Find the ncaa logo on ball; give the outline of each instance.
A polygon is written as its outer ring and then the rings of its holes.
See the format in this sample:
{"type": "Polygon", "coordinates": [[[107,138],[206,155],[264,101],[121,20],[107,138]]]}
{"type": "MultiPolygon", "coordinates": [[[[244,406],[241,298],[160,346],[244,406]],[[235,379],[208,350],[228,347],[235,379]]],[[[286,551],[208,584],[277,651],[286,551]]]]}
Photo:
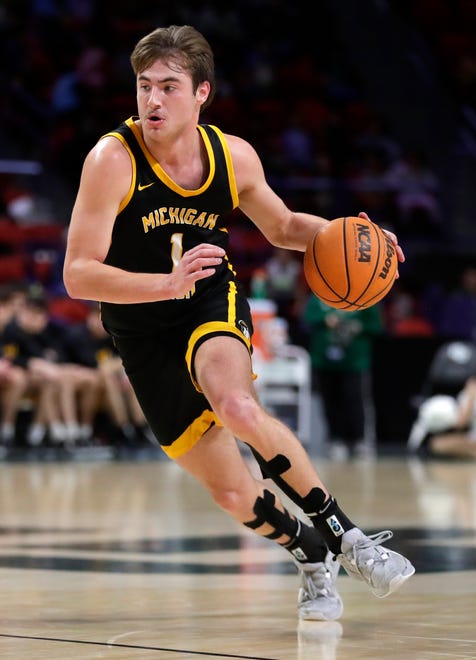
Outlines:
{"type": "Polygon", "coordinates": [[[356,228],[357,230],[357,238],[358,260],[360,262],[371,262],[371,252],[372,248],[371,239],[370,229],[367,225],[358,223],[356,228]]]}
{"type": "Polygon", "coordinates": [[[326,519],[327,523],[331,529],[335,536],[341,536],[344,532],[344,531],[340,523],[335,515],[333,515],[326,519]]]}

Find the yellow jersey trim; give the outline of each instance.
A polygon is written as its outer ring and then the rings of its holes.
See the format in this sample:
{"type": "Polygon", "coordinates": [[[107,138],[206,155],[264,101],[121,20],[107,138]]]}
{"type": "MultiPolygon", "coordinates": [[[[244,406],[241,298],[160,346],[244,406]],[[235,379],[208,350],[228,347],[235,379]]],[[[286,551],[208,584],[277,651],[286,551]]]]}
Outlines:
{"type": "Polygon", "coordinates": [[[205,410],[202,414],[190,424],[185,431],[169,446],[162,446],[162,448],[169,458],[175,459],[183,455],[191,449],[212,425],[224,426],[219,421],[215,413],[209,410],[205,410]]]}
{"type": "Polygon", "coordinates": [[[212,130],[216,133],[221,143],[223,149],[226,162],[230,191],[232,197],[233,203],[233,209],[237,208],[239,204],[239,199],[233,165],[231,154],[228,144],[222,131],[217,127],[213,125],[209,125],[212,130]]]}
{"type": "Polygon", "coordinates": [[[188,348],[186,354],[186,363],[193,383],[198,392],[202,392],[194,375],[192,360],[195,350],[197,342],[205,336],[217,333],[230,335],[236,337],[245,344],[251,355],[251,341],[241,332],[237,329],[233,323],[220,321],[221,322],[210,322],[197,327],[192,334],[189,340],[188,348]]]}
{"type": "Polygon", "coordinates": [[[210,141],[205,131],[201,126],[196,126],[200,133],[206,149],[209,163],[209,173],[205,182],[200,188],[191,190],[183,188],[176,183],[165,171],[150,152],[145,143],[140,130],[134,121],[134,117],[130,117],[125,123],[131,130],[135,136],[150,166],[158,178],[173,191],[179,194],[183,197],[190,197],[198,195],[204,192],[209,186],[215,174],[215,159],[210,141]]]}
{"type": "Polygon", "coordinates": [[[100,139],[107,137],[113,137],[119,140],[124,147],[128,153],[131,161],[132,169],[131,185],[127,194],[123,199],[119,205],[118,214],[127,206],[131,199],[134,193],[136,182],[136,171],[137,171],[135,158],[128,144],[124,138],[120,133],[114,132],[109,132],[101,137],[100,139]]]}

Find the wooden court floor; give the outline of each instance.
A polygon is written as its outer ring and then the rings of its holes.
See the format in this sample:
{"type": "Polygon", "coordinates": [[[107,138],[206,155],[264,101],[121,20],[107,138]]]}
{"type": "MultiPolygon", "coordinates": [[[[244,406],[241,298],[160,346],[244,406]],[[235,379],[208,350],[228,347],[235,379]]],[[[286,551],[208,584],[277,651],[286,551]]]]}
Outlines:
{"type": "Polygon", "coordinates": [[[227,658],[270,660],[412,659],[449,660],[476,658],[476,463],[423,460],[392,456],[336,463],[314,458],[323,478],[344,509],[369,533],[389,528],[396,532],[390,546],[407,554],[416,566],[417,574],[388,599],[375,599],[364,585],[341,573],[338,584],[346,607],[340,622],[298,624],[296,609],[298,578],[286,552],[242,529],[217,508],[200,486],[166,459],[130,460],[4,461],[0,466],[0,577],[1,581],[0,656],[1,660],[56,660],[109,658],[113,660],[163,660],[227,658]]]}

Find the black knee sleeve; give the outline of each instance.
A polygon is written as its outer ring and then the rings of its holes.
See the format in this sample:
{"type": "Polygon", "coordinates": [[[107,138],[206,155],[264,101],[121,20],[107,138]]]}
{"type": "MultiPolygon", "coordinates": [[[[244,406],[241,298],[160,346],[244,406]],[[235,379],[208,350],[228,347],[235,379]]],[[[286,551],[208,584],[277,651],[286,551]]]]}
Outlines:
{"type": "Polygon", "coordinates": [[[325,505],[326,495],[322,489],[315,487],[306,496],[302,498],[302,507],[304,512],[312,519],[319,514],[321,510],[325,505]]]}
{"type": "Polygon", "coordinates": [[[273,479],[280,476],[284,472],[290,468],[291,464],[288,458],[281,454],[278,455],[269,461],[267,461],[252,447],[248,445],[260,468],[263,477],[273,479]]]}
{"type": "Polygon", "coordinates": [[[296,534],[298,526],[297,519],[286,510],[282,511],[275,506],[276,498],[273,493],[265,489],[262,497],[258,497],[254,506],[253,510],[256,516],[254,520],[244,523],[249,528],[255,530],[266,523],[273,527],[275,531],[265,535],[268,538],[274,540],[284,535],[294,538],[296,534]]]}
{"type": "Polygon", "coordinates": [[[272,479],[277,486],[310,518],[314,526],[320,533],[329,548],[336,553],[340,552],[341,538],[342,534],[355,526],[349,518],[341,511],[333,497],[326,500],[326,494],[321,488],[315,487],[303,498],[280,476],[292,466],[289,459],[280,453],[271,460],[267,461],[251,447],[252,452],[260,467],[263,477],[272,479]]]}
{"type": "Polygon", "coordinates": [[[304,510],[303,504],[305,500],[280,476],[291,467],[291,463],[287,457],[281,454],[279,454],[269,461],[267,461],[254,449],[251,446],[250,448],[259,466],[264,478],[268,478],[272,480],[289,498],[292,501],[304,510]]]}

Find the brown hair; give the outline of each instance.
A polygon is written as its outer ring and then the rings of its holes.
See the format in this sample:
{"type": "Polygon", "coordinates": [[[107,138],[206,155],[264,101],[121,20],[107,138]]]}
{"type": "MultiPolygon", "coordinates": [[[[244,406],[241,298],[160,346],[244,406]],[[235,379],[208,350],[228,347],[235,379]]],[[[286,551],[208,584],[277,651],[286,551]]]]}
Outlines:
{"type": "Polygon", "coordinates": [[[199,84],[205,81],[210,82],[210,92],[208,98],[202,106],[202,110],[210,104],[214,97],[216,85],[215,81],[214,60],[213,52],[208,42],[202,34],[193,27],[188,25],[178,26],[172,25],[168,27],[158,28],[145,36],[137,43],[131,55],[130,60],[133,70],[136,76],[158,60],[166,61],[174,64],[190,74],[194,92],[197,90],[199,84]]]}

